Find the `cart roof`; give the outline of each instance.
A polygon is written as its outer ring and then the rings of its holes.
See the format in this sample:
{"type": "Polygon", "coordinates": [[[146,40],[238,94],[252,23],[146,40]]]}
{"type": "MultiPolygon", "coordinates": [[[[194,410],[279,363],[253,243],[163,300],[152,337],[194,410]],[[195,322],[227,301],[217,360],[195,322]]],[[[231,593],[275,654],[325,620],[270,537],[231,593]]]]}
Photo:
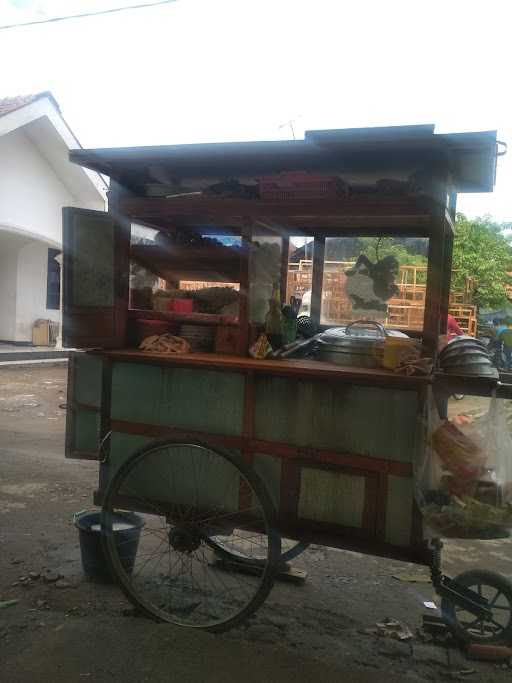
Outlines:
{"type": "Polygon", "coordinates": [[[435,134],[433,124],[426,125],[306,131],[304,140],[217,143],[73,150],[70,154],[70,161],[104,174],[134,189],[142,188],[145,183],[162,182],[162,178],[176,180],[211,177],[241,177],[295,170],[334,172],[363,172],[374,171],[382,174],[392,169],[412,167],[419,169],[432,165],[446,167],[452,172],[457,192],[489,192],[493,190],[496,165],[496,131],[446,134],[435,134]]]}

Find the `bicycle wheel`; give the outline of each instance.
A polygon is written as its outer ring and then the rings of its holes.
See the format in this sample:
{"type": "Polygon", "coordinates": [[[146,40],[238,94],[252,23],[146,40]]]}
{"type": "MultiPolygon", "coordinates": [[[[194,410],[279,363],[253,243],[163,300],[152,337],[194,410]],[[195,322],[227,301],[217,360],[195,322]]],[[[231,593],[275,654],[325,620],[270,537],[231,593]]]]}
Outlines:
{"type": "MultiPolygon", "coordinates": [[[[233,546],[230,536],[213,536],[207,542],[215,551],[220,556],[232,561],[243,562],[259,565],[266,560],[264,557],[258,557],[253,554],[249,556],[244,553],[244,549],[239,545],[233,546]]],[[[280,565],[284,564],[295,558],[307,549],[310,544],[281,537],[281,548],[280,565]]]]}
{"type": "Polygon", "coordinates": [[[490,619],[482,619],[444,598],[441,603],[441,609],[443,616],[457,639],[463,642],[486,643],[509,645],[512,641],[512,584],[504,577],[491,571],[479,570],[470,570],[455,577],[455,581],[465,587],[469,588],[488,600],[491,613],[490,619]]]}
{"type": "Polygon", "coordinates": [[[106,558],[112,573],[131,602],[152,618],[180,625],[215,631],[224,630],[241,622],[261,605],[271,589],[280,559],[280,537],[276,530],[276,518],[271,500],[257,475],[234,455],[206,444],[196,443],[189,444],[170,439],[153,443],[135,452],[118,470],[107,489],[102,510],[102,537],[106,558]],[[240,547],[248,557],[254,556],[263,561],[263,571],[257,575],[239,574],[215,563],[215,552],[208,540],[216,535],[229,536],[233,547],[240,547]],[[127,567],[122,546],[114,537],[116,514],[127,509],[137,512],[144,521],[133,568],[127,567]]]}

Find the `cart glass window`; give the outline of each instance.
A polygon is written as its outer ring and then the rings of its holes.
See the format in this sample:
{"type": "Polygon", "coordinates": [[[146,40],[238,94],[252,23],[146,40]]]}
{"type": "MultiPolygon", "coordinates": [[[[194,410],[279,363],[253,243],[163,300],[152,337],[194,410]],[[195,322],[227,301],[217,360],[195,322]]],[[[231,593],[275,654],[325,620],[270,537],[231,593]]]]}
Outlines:
{"type": "Polygon", "coordinates": [[[130,308],[163,312],[238,314],[238,295],[240,271],[241,239],[230,235],[199,234],[189,230],[160,231],[132,224],[131,237],[130,281],[130,308]]]}
{"type": "Polygon", "coordinates": [[[371,319],[382,323],[387,327],[421,331],[423,327],[426,291],[428,244],[428,238],[394,237],[357,237],[326,238],[322,294],[321,323],[329,325],[345,324],[360,319],[371,319]]]}
{"type": "Polygon", "coordinates": [[[300,314],[309,315],[311,302],[312,272],[314,241],[313,236],[291,236],[289,242],[289,251],[286,288],[286,302],[289,303],[292,297],[300,301],[300,314]]]}
{"type": "Polygon", "coordinates": [[[249,269],[249,322],[254,323],[264,323],[269,307],[269,300],[272,296],[274,284],[280,286],[281,278],[281,259],[282,241],[280,237],[262,236],[254,234],[250,248],[249,269]]]}

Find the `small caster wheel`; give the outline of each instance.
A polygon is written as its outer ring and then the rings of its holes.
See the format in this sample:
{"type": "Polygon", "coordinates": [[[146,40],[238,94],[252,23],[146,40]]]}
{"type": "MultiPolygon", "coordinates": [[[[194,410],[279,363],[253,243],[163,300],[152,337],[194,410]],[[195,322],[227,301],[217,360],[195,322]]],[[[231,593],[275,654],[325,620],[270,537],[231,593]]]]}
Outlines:
{"type": "Polygon", "coordinates": [[[477,617],[463,608],[457,606],[446,598],[442,598],[441,607],[443,617],[456,639],[463,643],[494,644],[508,645],[512,644],[512,583],[502,576],[494,572],[482,570],[471,570],[460,574],[454,579],[457,583],[476,592],[488,601],[492,613],[490,619],[484,619],[477,617]]]}

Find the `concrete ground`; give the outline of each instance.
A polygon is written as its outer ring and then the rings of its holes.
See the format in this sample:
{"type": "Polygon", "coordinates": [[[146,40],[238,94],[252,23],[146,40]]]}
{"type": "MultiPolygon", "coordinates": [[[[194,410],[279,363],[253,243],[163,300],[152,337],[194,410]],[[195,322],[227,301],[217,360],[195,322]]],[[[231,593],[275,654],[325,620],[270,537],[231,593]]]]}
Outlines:
{"type": "MultiPolygon", "coordinates": [[[[510,680],[510,670],[495,665],[467,661],[457,650],[438,647],[415,638],[411,644],[369,635],[363,631],[387,617],[400,619],[415,633],[425,609],[422,602],[434,599],[426,568],[359,554],[312,547],[294,562],[310,573],[305,586],[277,583],[264,606],[243,627],[218,635],[160,625],[134,615],[117,587],[92,583],[82,576],[77,534],[72,522],[73,513],[92,505],[91,495],[96,485],[97,465],[93,462],[64,460],[65,368],[46,365],[37,367],[0,368],[0,681],[27,683],[55,683],[76,681],[138,683],[142,681],[295,681],[431,681],[455,679],[488,682],[510,680]],[[41,576],[48,572],[65,577],[58,582],[45,582],[41,576]],[[1,601],[18,601],[1,609],[1,601]]],[[[449,542],[445,555],[445,572],[452,574],[478,566],[492,569],[512,578],[512,544],[508,541],[449,542]]],[[[468,400],[469,410],[481,408],[468,400]]]]}

